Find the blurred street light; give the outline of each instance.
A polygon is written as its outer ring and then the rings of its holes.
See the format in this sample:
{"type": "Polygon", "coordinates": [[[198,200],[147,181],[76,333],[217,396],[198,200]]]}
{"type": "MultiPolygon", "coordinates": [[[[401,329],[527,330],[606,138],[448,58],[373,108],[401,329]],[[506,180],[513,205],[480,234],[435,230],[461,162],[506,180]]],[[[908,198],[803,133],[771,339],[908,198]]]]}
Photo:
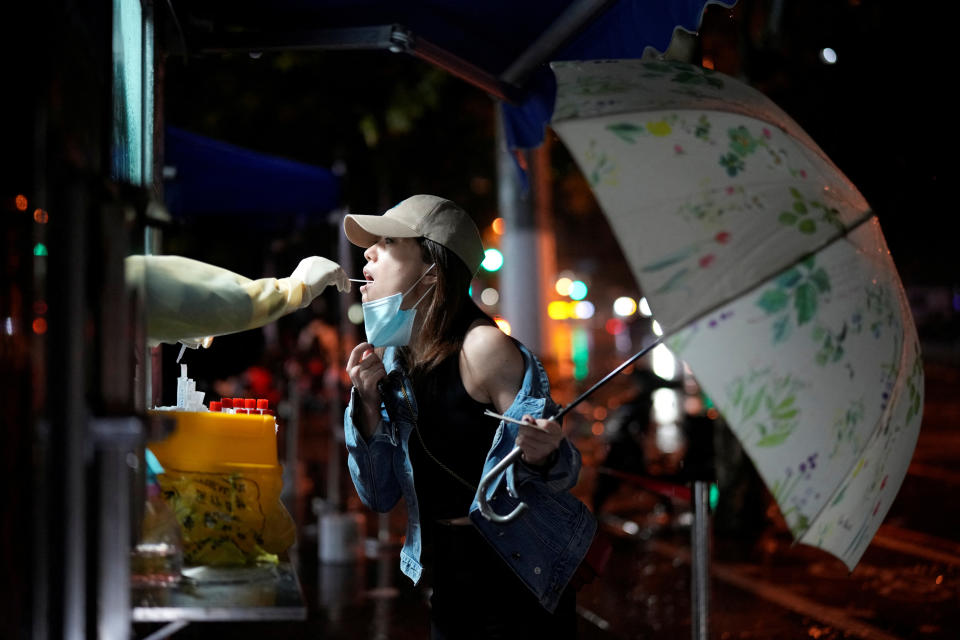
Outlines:
{"type": "Polygon", "coordinates": [[[624,296],[615,300],[613,306],[613,310],[616,315],[623,317],[627,317],[634,314],[637,310],[637,303],[633,298],[624,296]]]}
{"type": "Polygon", "coordinates": [[[502,267],[504,262],[503,255],[500,251],[494,248],[490,248],[485,251],[485,256],[481,265],[487,272],[494,272],[498,270],[502,267]]]}
{"type": "Polygon", "coordinates": [[[651,317],[652,313],[647,300],[645,297],[641,297],[638,306],[638,310],[641,315],[645,317],[651,317]]]}
{"type": "Polygon", "coordinates": [[[574,305],[574,316],[578,319],[588,319],[594,316],[595,311],[595,307],[590,301],[580,301],[574,305]]]}
{"type": "Polygon", "coordinates": [[[586,296],[588,292],[587,284],[579,280],[574,280],[571,285],[568,296],[574,300],[583,300],[586,296]]]}
{"type": "Polygon", "coordinates": [[[480,296],[482,303],[488,306],[492,306],[496,305],[499,300],[499,293],[496,289],[492,288],[487,288],[482,291],[480,296]]]}

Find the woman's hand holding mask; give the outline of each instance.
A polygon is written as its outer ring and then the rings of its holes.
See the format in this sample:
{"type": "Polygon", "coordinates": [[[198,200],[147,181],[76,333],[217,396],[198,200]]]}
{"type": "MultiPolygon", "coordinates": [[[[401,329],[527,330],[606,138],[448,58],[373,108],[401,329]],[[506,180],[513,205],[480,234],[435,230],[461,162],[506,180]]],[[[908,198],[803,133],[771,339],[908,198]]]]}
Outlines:
{"type": "Polygon", "coordinates": [[[380,416],[380,405],[381,401],[378,384],[387,374],[381,358],[375,353],[373,345],[366,341],[357,345],[352,351],[348,359],[346,370],[353,385],[357,390],[361,402],[362,430],[368,437],[377,426],[380,416]]]}

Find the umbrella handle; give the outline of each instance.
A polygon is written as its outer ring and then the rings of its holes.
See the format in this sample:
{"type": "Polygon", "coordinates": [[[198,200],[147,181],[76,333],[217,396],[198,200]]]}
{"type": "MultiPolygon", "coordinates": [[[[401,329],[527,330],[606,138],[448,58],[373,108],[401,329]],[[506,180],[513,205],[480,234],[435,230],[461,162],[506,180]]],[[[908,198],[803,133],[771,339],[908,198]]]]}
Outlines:
{"type": "Polygon", "coordinates": [[[509,514],[501,515],[496,513],[486,499],[486,490],[496,477],[505,470],[519,458],[522,453],[521,447],[515,447],[482,478],[478,486],[477,497],[481,514],[490,521],[503,524],[510,522],[523,513],[528,507],[526,503],[520,502],[509,514]]]}
{"type": "MultiPolygon", "coordinates": [[[[522,452],[519,446],[515,448],[509,453],[482,478],[478,486],[477,497],[481,514],[490,521],[501,523],[510,522],[520,515],[528,508],[526,503],[520,502],[512,512],[506,515],[500,515],[495,512],[486,500],[486,491],[493,479],[518,459],[522,452]]],[[[609,381],[625,368],[663,342],[667,336],[661,336],[625,361],[569,404],[562,408],[548,420],[558,420],[564,415],[609,381]]],[[[525,424],[521,421],[489,411],[484,414],[519,424],[525,424]]],[[[513,498],[519,497],[511,492],[513,498]]]]}

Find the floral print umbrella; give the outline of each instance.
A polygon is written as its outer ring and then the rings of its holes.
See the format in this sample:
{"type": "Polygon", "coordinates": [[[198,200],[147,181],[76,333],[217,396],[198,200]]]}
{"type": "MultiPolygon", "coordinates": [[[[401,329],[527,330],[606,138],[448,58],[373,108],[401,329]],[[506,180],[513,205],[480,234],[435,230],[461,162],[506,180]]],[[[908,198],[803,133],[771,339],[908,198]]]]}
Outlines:
{"type": "Polygon", "coordinates": [[[853,570],[884,517],[901,485],[914,450],[921,421],[923,374],[917,335],[903,289],[875,215],[859,192],[793,120],[758,91],[719,73],[677,62],[626,60],[553,63],[558,89],[552,126],[574,155],[592,187],[674,353],[686,361],[742,443],[777,502],[796,540],[829,551],[853,570]]]}

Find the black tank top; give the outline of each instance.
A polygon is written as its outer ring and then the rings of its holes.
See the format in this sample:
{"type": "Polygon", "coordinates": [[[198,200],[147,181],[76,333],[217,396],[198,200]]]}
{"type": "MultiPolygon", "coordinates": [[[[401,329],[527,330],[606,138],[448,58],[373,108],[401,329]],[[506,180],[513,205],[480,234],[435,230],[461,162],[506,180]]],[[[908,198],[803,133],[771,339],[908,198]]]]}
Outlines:
{"type": "Polygon", "coordinates": [[[492,409],[493,405],[479,402],[471,397],[465,389],[459,370],[459,351],[440,363],[437,367],[413,382],[419,413],[416,427],[409,439],[410,458],[413,467],[415,488],[422,522],[466,516],[482,474],[482,468],[499,423],[494,419],[483,415],[485,409],[492,409]]]}

